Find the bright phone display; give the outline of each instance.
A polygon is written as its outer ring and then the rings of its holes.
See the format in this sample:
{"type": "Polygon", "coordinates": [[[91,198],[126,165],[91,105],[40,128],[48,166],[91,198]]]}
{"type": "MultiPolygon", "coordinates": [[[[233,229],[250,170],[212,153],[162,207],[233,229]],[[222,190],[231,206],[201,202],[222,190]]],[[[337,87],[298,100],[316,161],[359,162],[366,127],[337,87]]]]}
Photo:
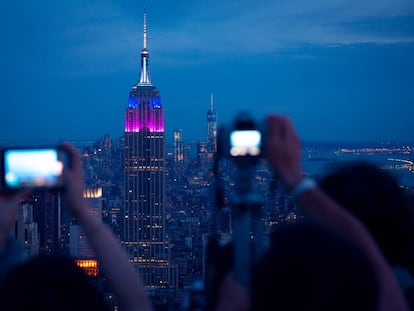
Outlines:
{"type": "Polygon", "coordinates": [[[64,181],[62,176],[63,168],[67,161],[67,155],[63,150],[56,148],[35,148],[31,149],[8,149],[3,152],[3,176],[4,186],[11,189],[26,188],[58,188],[64,186],[64,181]]]}

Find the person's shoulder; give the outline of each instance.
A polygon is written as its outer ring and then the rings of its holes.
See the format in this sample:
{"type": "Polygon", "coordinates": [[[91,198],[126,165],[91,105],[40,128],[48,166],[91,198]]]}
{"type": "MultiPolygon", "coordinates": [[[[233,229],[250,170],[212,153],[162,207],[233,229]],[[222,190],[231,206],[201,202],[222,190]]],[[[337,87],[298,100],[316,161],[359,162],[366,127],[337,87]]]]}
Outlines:
{"type": "Polygon", "coordinates": [[[400,287],[403,292],[410,309],[410,310],[414,310],[414,277],[410,271],[406,268],[401,266],[394,266],[392,270],[393,270],[394,275],[400,287]]]}

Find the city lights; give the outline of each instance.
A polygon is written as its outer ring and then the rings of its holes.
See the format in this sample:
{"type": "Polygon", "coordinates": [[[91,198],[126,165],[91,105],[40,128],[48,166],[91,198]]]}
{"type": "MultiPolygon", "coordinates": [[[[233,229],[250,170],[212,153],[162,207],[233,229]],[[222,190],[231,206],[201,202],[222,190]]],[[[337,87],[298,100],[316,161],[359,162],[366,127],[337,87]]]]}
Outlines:
{"type": "Polygon", "coordinates": [[[99,274],[99,269],[97,260],[84,260],[78,259],[77,261],[76,259],[76,264],[83,270],[85,271],[88,276],[97,277],[99,274]]]}

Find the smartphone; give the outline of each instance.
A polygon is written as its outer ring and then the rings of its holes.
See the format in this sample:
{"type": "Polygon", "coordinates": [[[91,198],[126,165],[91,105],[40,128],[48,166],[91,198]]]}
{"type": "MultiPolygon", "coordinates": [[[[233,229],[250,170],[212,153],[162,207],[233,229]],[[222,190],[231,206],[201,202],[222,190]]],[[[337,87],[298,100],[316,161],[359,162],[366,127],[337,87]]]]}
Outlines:
{"type": "Polygon", "coordinates": [[[23,188],[50,189],[62,189],[66,186],[63,176],[63,171],[64,167],[70,165],[70,159],[69,154],[65,149],[58,147],[36,147],[34,148],[10,148],[2,150],[2,185],[5,189],[14,190],[23,188]]]}
{"type": "Polygon", "coordinates": [[[234,157],[243,156],[256,156],[260,155],[261,151],[262,133],[258,130],[235,130],[230,133],[230,155],[234,157]]]}

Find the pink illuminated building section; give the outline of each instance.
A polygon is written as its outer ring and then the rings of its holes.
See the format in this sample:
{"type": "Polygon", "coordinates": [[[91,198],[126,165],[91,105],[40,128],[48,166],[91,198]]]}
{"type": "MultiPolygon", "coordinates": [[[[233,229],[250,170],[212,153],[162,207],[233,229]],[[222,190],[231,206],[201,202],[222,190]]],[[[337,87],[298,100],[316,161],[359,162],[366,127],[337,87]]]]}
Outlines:
{"type": "Polygon", "coordinates": [[[127,109],[125,119],[125,132],[139,132],[143,131],[156,132],[164,132],[164,117],[162,108],[158,108],[152,109],[145,107],[141,107],[137,109],[127,109]]]}

